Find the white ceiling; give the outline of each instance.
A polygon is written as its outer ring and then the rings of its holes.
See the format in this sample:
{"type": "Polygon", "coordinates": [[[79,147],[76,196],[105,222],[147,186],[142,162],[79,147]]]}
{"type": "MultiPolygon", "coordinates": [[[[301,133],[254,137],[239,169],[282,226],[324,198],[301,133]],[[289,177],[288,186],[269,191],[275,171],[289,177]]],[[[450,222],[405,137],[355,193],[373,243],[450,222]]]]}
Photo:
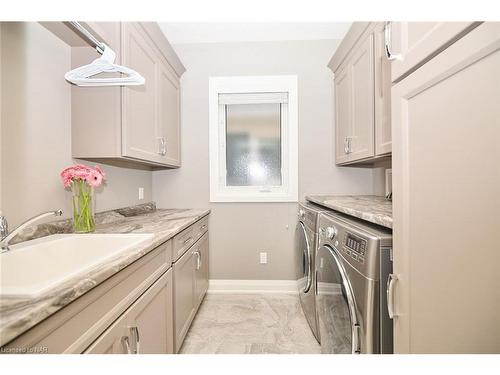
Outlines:
{"type": "Polygon", "coordinates": [[[160,22],[159,25],[171,44],[194,43],[231,42],[256,41],[310,40],[337,39],[342,39],[351,25],[349,22],[311,23],[196,23],[170,23],[160,22]]]}

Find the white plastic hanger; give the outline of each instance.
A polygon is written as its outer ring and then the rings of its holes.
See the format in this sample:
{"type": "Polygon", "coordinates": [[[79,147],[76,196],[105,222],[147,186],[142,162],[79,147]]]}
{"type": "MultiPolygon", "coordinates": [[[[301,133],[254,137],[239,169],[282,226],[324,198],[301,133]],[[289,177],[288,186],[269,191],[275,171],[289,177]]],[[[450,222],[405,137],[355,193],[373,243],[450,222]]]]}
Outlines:
{"type": "Polygon", "coordinates": [[[70,26],[76,31],[85,39],[93,45],[102,56],[94,61],[90,64],[71,70],[65,74],[65,79],[70,82],[79,86],[118,86],[141,85],[145,84],[145,79],[137,72],[129,68],[115,64],[114,63],[116,55],[110,47],[100,41],[80,23],[75,21],[69,21],[70,26]],[[120,73],[119,77],[99,78],[90,78],[101,73],[120,73]]]}
{"type": "Polygon", "coordinates": [[[102,43],[95,49],[103,55],[89,64],[72,70],[65,74],[65,79],[70,82],[78,86],[118,86],[141,85],[145,84],[145,79],[139,73],[134,70],[114,63],[116,55],[112,49],[103,43],[102,43]],[[101,73],[121,73],[127,76],[104,78],[91,78],[91,77],[101,73]]]}

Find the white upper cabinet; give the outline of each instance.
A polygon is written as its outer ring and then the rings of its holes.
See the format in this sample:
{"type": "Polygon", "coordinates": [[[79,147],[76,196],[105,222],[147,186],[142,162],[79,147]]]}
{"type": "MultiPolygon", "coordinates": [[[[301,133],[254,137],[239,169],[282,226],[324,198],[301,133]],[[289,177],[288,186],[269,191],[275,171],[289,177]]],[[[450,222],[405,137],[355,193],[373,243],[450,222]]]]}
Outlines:
{"type": "MultiPolygon", "coordinates": [[[[180,77],[185,69],[159,28],[155,23],[97,23],[85,24],[94,33],[110,44],[117,54],[118,62],[139,72],[145,79],[145,85],[122,87],[72,87],[72,157],[111,163],[131,163],[162,167],[180,167],[180,77]]],[[[99,56],[92,47],[73,47],[72,52],[72,66],[77,67],[85,64],[99,56]]]]}
{"type": "Polygon", "coordinates": [[[478,24],[473,22],[392,22],[388,24],[388,33],[387,46],[392,58],[391,71],[392,81],[395,82],[415,69],[451,44],[478,24]]]}
{"type": "Polygon", "coordinates": [[[391,154],[390,79],[390,65],[384,54],[384,23],[355,23],[348,33],[330,62],[329,67],[334,71],[335,109],[335,161],[338,165],[370,162],[391,154]]]}

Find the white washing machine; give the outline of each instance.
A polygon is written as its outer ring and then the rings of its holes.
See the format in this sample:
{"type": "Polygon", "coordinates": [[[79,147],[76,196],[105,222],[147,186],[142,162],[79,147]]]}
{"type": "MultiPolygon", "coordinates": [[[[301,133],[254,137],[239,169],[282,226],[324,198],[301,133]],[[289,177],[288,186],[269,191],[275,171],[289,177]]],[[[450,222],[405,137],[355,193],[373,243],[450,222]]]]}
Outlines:
{"type": "Polygon", "coordinates": [[[322,353],[393,353],[393,340],[392,321],[389,317],[387,306],[386,283],[392,270],[391,250],[392,246],[392,232],[388,229],[339,214],[329,213],[319,214],[319,234],[315,273],[316,285],[316,304],[318,320],[318,329],[321,340],[322,353]]]}

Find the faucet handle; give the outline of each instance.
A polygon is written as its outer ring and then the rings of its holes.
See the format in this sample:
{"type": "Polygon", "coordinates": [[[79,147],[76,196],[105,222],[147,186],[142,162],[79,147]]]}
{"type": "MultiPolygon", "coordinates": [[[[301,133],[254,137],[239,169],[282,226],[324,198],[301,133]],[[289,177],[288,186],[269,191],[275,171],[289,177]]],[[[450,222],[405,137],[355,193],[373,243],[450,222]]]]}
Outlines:
{"type": "Polygon", "coordinates": [[[8,234],[8,224],[7,220],[5,216],[0,216],[0,237],[1,239],[5,238],[8,234]]]}

